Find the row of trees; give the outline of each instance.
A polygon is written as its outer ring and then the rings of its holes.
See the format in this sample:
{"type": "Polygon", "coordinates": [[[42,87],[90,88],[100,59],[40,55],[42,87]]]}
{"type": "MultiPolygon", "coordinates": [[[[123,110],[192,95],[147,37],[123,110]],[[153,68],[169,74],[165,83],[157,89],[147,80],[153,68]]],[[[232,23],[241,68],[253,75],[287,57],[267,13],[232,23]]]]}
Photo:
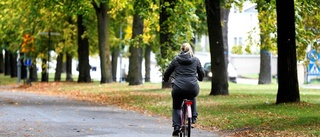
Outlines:
{"type": "MultiPolygon", "coordinates": [[[[146,81],[150,80],[150,51],[156,52],[159,64],[163,70],[168,62],[175,54],[181,42],[185,41],[189,42],[192,38],[193,34],[204,34],[206,28],[203,29],[205,10],[196,10],[200,7],[204,5],[201,1],[184,2],[172,1],[154,1],[148,0],[140,1],[114,0],[104,1],[96,0],[88,1],[84,0],[72,1],[71,2],[62,0],[46,1],[31,0],[25,1],[9,0],[0,4],[1,8],[6,9],[1,11],[1,42],[5,51],[5,59],[12,60],[13,66],[9,65],[5,65],[5,74],[11,74],[14,78],[16,75],[16,63],[14,63],[18,55],[16,51],[21,51],[21,45],[35,49],[35,51],[21,54],[23,58],[22,62],[29,57],[33,58],[34,65],[36,62],[35,58],[40,58],[42,63],[42,74],[41,81],[48,81],[48,61],[53,60],[49,53],[50,51],[54,51],[58,54],[55,80],[60,81],[62,61],[66,60],[67,72],[67,81],[72,80],[71,69],[71,64],[72,58],[76,58],[80,61],[78,67],[79,73],[78,82],[90,82],[90,68],[88,55],[99,54],[100,58],[101,78],[101,83],[108,83],[115,80],[117,58],[122,51],[125,45],[129,46],[130,62],[128,80],[130,85],[137,85],[142,84],[142,77],[141,70],[142,56],[145,55],[146,65],[146,81]],[[22,35],[28,34],[35,40],[25,44],[21,44],[23,40],[22,35]],[[177,11],[180,17],[177,19],[177,11]]],[[[32,71],[31,79],[36,80],[36,71],[32,71]]]]}
{"type": "MultiPolygon", "coordinates": [[[[42,60],[42,81],[48,81],[47,63],[50,59],[49,50],[58,53],[55,81],[61,81],[62,61],[66,61],[67,81],[72,80],[71,67],[72,58],[77,58],[79,62],[79,71],[78,82],[91,82],[90,72],[89,55],[99,54],[100,58],[101,78],[100,83],[109,83],[115,80],[117,58],[123,51],[125,45],[129,47],[129,72],[128,79],[129,85],[137,85],[142,84],[142,59],[145,59],[146,81],[150,80],[150,52],[155,52],[158,64],[163,72],[169,62],[177,52],[182,42],[192,42],[195,35],[209,34],[212,69],[213,73],[211,95],[228,95],[228,84],[226,68],[228,52],[227,37],[227,27],[230,4],[241,6],[242,0],[234,1],[223,0],[219,1],[205,0],[180,1],[176,0],[143,0],[139,1],[121,0],[75,0],[71,1],[63,0],[30,0],[24,1],[12,0],[0,3],[2,10],[0,16],[0,41],[5,52],[4,62],[0,55],[0,66],[5,66],[5,73],[16,77],[16,58],[23,42],[23,35],[28,34],[35,40],[24,44],[34,48],[33,52],[25,52],[21,56],[33,58],[35,64],[37,58],[42,60]]],[[[305,53],[306,45],[317,38],[315,34],[319,33],[316,25],[320,20],[313,20],[319,18],[319,10],[315,7],[319,6],[317,2],[307,2],[303,0],[291,0],[287,3],[279,2],[282,0],[252,0],[258,7],[260,26],[261,63],[259,79],[259,84],[267,84],[271,82],[271,72],[268,60],[270,50],[278,49],[279,59],[278,71],[279,85],[279,99],[293,92],[291,101],[297,101],[299,97],[296,69],[296,52],[295,33],[302,34],[298,36],[298,51],[305,51],[298,55],[298,59],[302,59],[305,53]],[[272,38],[278,38],[277,44],[272,43],[272,38]],[[307,19],[308,23],[300,24],[307,19]],[[296,10],[293,9],[296,3],[296,10]],[[276,49],[274,45],[278,45],[276,49]]],[[[32,80],[37,80],[35,68],[31,76],[32,80]]],[[[170,83],[163,83],[163,88],[170,87],[170,83]]],[[[287,98],[278,102],[287,102],[287,98]]]]}

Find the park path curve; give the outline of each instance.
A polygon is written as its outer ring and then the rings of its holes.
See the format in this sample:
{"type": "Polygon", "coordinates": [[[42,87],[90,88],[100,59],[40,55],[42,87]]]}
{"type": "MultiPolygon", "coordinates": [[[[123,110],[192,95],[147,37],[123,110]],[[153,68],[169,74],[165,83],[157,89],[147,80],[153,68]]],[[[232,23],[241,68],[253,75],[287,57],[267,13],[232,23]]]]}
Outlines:
{"type": "MultiPolygon", "coordinates": [[[[170,137],[172,132],[171,121],[165,118],[161,117],[148,116],[147,114],[142,114],[137,112],[125,110],[112,106],[101,105],[94,103],[73,100],[63,97],[40,95],[40,94],[24,92],[0,91],[0,136],[3,137],[81,137],[170,137]]],[[[193,135],[197,137],[218,137],[215,133],[197,129],[193,129],[193,135]]]]}

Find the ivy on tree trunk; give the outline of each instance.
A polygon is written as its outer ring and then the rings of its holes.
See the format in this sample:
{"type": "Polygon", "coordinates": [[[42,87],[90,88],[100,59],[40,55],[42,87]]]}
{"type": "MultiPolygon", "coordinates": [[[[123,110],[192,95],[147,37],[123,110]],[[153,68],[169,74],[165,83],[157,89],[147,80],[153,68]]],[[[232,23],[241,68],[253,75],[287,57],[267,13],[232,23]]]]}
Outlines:
{"type": "Polygon", "coordinates": [[[129,85],[141,85],[142,83],[142,50],[141,46],[142,42],[142,38],[140,37],[143,33],[143,29],[144,25],[143,18],[142,18],[137,14],[134,15],[132,31],[133,32],[132,36],[132,40],[133,38],[135,42],[131,43],[130,48],[130,50],[129,48],[131,54],[129,60],[129,70],[128,79],[129,85]]]}
{"type": "MultiPolygon", "coordinates": [[[[173,0],[161,0],[160,6],[161,4],[160,21],[159,19],[160,24],[160,55],[162,60],[160,61],[163,61],[158,64],[162,65],[160,64],[167,64],[165,63],[167,60],[169,55],[168,54],[170,47],[172,47],[173,43],[172,41],[171,43],[171,36],[173,36],[173,35],[169,30],[169,23],[168,25],[169,19],[172,15],[169,11],[168,9],[174,9],[175,3],[177,1],[173,0]],[[169,6],[165,6],[165,3],[169,3],[169,6]]],[[[170,78],[168,82],[162,82],[162,88],[171,88],[171,80],[170,78]]],[[[166,67],[167,66],[162,66],[162,72],[163,74],[166,67]]]]}

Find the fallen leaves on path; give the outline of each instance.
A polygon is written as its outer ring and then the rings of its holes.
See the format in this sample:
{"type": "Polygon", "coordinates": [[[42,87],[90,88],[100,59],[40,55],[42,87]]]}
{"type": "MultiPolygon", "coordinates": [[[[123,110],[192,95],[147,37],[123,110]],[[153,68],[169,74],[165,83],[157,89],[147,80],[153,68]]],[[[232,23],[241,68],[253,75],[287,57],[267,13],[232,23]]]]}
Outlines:
{"type": "MultiPolygon", "coordinates": [[[[130,105],[130,95],[143,96],[147,96],[151,98],[164,98],[164,96],[150,92],[143,92],[143,87],[136,86],[132,86],[128,87],[118,83],[104,84],[103,85],[95,84],[77,83],[71,82],[50,82],[44,83],[41,82],[37,83],[33,83],[32,86],[28,85],[22,85],[18,86],[12,85],[6,86],[5,90],[20,91],[30,92],[54,96],[62,96],[78,100],[99,103],[113,105],[119,106],[119,107],[131,110],[139,111],[151,115],[150,112],[146,112],[143,108],[132,105],[130,105]],[[142,92],[131,92],[136,90],[142,92]]],[[[199,128],[217,132],[224,137],[244,137],[267,136],[302,136],[295,133],[297,132],[283,131],[273,131],[266,129],[260,130],[257,132],[254,126],[240,129],[230,130],[224,130],[222,131],[214,127],[204,127],[200,125],[197,125],[197,128],[199,128]]],[[[147,90],[158,89],[160,87],[148,87],[147,90]]],[[[15,104],[12,101],[11,104],[15,104]]],[[[10,101],[7,102],[10,103],[10,101]]]]}
{"type": "MultiPolygon", "coordinates": [[[[53,96],[61,96],[82,101],[92,102],[97,103],[103,104],[114,105],[126,109],[138,111],[145,113],[149,113],[139,107],[130,104],[130,96],[129,95],[154,97],[160,99],[164,97],[157,94],[153,94],[149,92],[131,92],[136,90],[138,91],[145,90],[139,86],[132,86],[128,87],[128,85],[119,83],[101,84],[82,83],[68,82],[45,82],[47,83],[40,82],[37,83],[33,83],[32,86],[28,85],[12,86],[9,89],[13,91],[21,91],[35,93],[48,95],[53,96]]],[[[149,87],[146,89],[150,90],[155,89],[159,89],[159,87],[149,87]]],[[[5,89],[8,90],[8,88],[5,89]]]]}

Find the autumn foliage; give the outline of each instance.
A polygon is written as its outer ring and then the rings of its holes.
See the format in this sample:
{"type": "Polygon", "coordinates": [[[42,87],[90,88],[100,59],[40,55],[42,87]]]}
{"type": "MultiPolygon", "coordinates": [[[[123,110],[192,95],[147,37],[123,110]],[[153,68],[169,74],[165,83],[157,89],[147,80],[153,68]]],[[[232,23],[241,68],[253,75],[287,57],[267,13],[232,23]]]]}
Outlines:
{"type": "Polygon", "coordinates": [[[21,52],[25,53],[28,52],[33,52],[35,51],[34,42],[34,37],[30,34],[24,34],[23,37],[23,43],[21,45],[21,52]]]}

